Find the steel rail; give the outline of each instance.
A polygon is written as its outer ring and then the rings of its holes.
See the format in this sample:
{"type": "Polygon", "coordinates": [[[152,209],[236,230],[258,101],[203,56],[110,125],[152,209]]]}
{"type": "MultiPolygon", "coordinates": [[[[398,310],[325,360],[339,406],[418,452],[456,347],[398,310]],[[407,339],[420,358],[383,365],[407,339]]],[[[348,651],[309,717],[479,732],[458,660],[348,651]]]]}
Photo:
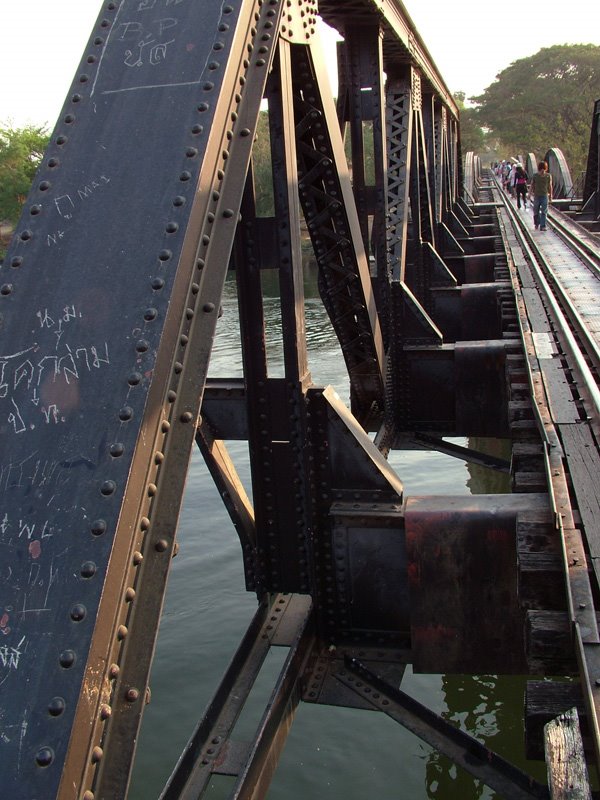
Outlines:
{"type": "Polygon", "coordinates": [[[588,414],[592,418],[596,431],[600,425],[600,389],[585,359],[586,353],[596,366],[600,364],[600,350],[597,344],[592,338],[583,320],[548,264],[541,251],[535,244],[532,237],[526,230],[510,203],[503,197],[505,207],[513,223],[514,230],[532,269],[540,290],[548,304],[562,344],[571,361],[569,366],[577,372],[581,382],[579,386],[584,392],[583,398],[590,406],[588,414]],[[573,333],[572,326],[584,342],[586,349],[585,355],[573,333]]]}

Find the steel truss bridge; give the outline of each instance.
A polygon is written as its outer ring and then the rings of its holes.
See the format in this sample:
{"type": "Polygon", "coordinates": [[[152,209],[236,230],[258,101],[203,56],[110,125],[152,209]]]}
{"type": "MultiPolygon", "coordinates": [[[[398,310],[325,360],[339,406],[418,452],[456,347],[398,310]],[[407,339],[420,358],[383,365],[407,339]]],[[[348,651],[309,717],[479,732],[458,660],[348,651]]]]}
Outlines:
{"type": "MultiPolygon", "coordinates": [[[[233,798],[264,797],[296,705],[301,701],[374,709],[387,714],[508,798],[560,796],[537,782],[409,697],[399,687],[407,663],[420,672],[531,674],[525,719],[533,742],[543,749],[543,724],[558,717],[558,733],[545,733],[550,779],[564,780],[565,762],[554,755],[562,712],[569,712],[575,749],[580,718],[588,760],[598,764],[600,653],[597,618],[600,523],[598,491],[598,327],[585,300],[597,302],[598,114],[595,108],[584,202],[553,213],[553,225],[570,229],[588,265],[553,231],[541,242],[471,155],[462,163],[457,106],[401,3],[392,0],[267,0],[105,0],[0,274],[0,435],[0,782],[3,797],[26,800],[124,798],[127,791],[191,451],[198,444],[240,538],[247,587],[259,599],[256,615],[164,790],[163,798],[200,798],[215,773],[236,776],[233,798]],[[409,497],[385,457],[399,447],[436,449],[511,475],[510,494],[409,497]],[[351,410],[330,387],[314,385],[307,367],[300,227],[305,224],[318,266],[321,297],[341,345],[350,382],[351,410]],[[214,380],[207,375],[226,273],[231,266],[237,278],[244,379],[214,380]],[[234,725],[271,646],[290,648],[252,743],[236,745],[234,725]],[[265,346],[261,268],[278,268],[285,376],[270,376],[265,346]],[[252,153],[262,99],[267,98],[275,214],[257,216],[252,153]],[[316,31],[316,13],[340,32],[338,108],[333,102],[316,31]],[[494,437],[511,441],[511,461],[446,442],[447,437],[494,437]],[[224,442],[249,442],[253,497],[250,504],[224,442]],[[555,296],[553,286],[578,287],[586,271],[584,298],[555,296]],[[550,274],[553,257],[572,270],[565,279],[550,274]],[[579,682],[541,682],[545,675],[579,676],[579,682]],[[373,176],[364,162],[367,139],[375,152],[373,176]],[[352,157],[350,178],[343,134],[352,157]]],[[[588,785],[581,754],[576,785],[584,793],[588,785]]]]}

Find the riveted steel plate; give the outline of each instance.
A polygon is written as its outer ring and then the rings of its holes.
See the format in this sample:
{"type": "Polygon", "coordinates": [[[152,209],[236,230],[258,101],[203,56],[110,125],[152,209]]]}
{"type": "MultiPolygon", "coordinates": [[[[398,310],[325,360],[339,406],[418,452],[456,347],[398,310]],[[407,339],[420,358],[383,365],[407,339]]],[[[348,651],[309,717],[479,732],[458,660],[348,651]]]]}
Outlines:
{"type": "MultiPolygon", "coordinates": [[[[126,635],[126,609],[123,595],[141,561],[163,454],[182,424],[190,430],[176,458],[178,472],[185,474],[204,377],[199,369],[187,380],[185,342],[200,325],[203,361],[206,366],[219,305],[220,279],[206,285],[195,259],[219,247],[224,266],[237,219],[236,205],[220,206],[236,145],[249,151],[256,119],[237,119],[244,107],[239,76],[248,68],[266,73],[268,56],[249,55],[253,35],[262,34],[258,3],[176,0],[125,0],[104,3],[0,273],[0,436],[0,678],[3,700],[0,712],[0,781],[3,797],[52,797],[57,791],[77,707],[93,719],[100,699],[110,698],[108,653],[118,654],[126,635]],[[98,649],[93,659],[89,656],[92,640],[98,649]]],[[[169,526],[175,530],[180,495],[170,507],[169,526]]],[[[167,550],[169,543],[161,538],[155,551],[167,550]]],[[[85,735],[75,744],[85,747],[85,735]]]]}

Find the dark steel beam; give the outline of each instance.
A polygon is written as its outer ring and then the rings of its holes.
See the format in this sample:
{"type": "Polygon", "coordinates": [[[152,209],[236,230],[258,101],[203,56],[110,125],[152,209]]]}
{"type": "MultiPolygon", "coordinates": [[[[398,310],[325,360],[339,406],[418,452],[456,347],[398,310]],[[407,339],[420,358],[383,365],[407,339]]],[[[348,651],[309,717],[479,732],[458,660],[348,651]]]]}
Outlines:
{"type": "Polygon", "coordinates": [[[472,736],[446,721],[410,696],[380,678],[355,658],[346,658],[345,668],[337,673],[338,680],[370,703],[372,707],[382,711],[487,785],[504,797],[516,800],[530,800],[534,798],[549,798],[549,789],[488,748],[472,736]]]}
{"type": "Polygon", "coordinates": [[[299,166],[299,193],[319,269],[319,287],[324,303],[340,342],[349,373],[354,409],[360,419],[366,419],[373,405],[383,408],[383,379],[384,357],[381,328],[372,287],[367,256],[365,252],[334,105],[328,89],[322,82],[326,71],[321,51],[313,44],[308,47],[292,46],[292,69],[295,104],[295,120],[299,166]]]}
{"type": "Polygon", "coordinates": [[[343,3],[333,0],[321,0],[319,7],[320,14],[328,24],[344,32],[347,24],[360,24],[379,16],[385,23],[385,44],[391,52],[394,60],[412,64],[420,69],[428,82],[455,118],[458,118],[458,110],[452,94],[447,87],[405,7],[399,0],[347,0],[343,3]]]}
{"type": "Polygon", "coordinates": [[[298,702],[298,682],[313,646],[313,635],[311,602],[309,597],[276,595],[263,598],[257,611],[217,690],[181,756],[161,795],[161,800],[197,800],[204,795],[213,774],[226,774],[240,778],[234,796],[247,797],[249,781],[251,790],[264,789],[275,765],[285,721],[298,702]],[[246,703],[270,648],[277,644],[287,646],[291,649],[253,743],[246,744],[235,741],[235,724],[246,703]]]}

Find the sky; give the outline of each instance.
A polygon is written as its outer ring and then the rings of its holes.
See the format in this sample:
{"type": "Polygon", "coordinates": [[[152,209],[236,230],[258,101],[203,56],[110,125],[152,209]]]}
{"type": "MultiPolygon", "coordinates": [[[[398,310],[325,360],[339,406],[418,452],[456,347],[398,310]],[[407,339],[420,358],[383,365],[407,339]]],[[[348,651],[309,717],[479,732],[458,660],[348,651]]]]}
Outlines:
{"type": "MultiPolygon", "coordinates": [[[[572,5],[560,0],[547,0],[540,4],[526,0],[504,0],[500,3],[480,0],[405,0],[404,4],[451,92],[464,91],[467,97],[479,94],[494,81],[496,75],[514,61],[534,54],[542,48],[556,44],[600,43],[600,0],[573,0],[572,5]]],[[[28,123],[54,125],[102,4],[99,0],[0,0],[0,122],[18,127],[28,123]]],[[[329,37],[325,47],[334,60],[333,37],[329,37]]]]}

